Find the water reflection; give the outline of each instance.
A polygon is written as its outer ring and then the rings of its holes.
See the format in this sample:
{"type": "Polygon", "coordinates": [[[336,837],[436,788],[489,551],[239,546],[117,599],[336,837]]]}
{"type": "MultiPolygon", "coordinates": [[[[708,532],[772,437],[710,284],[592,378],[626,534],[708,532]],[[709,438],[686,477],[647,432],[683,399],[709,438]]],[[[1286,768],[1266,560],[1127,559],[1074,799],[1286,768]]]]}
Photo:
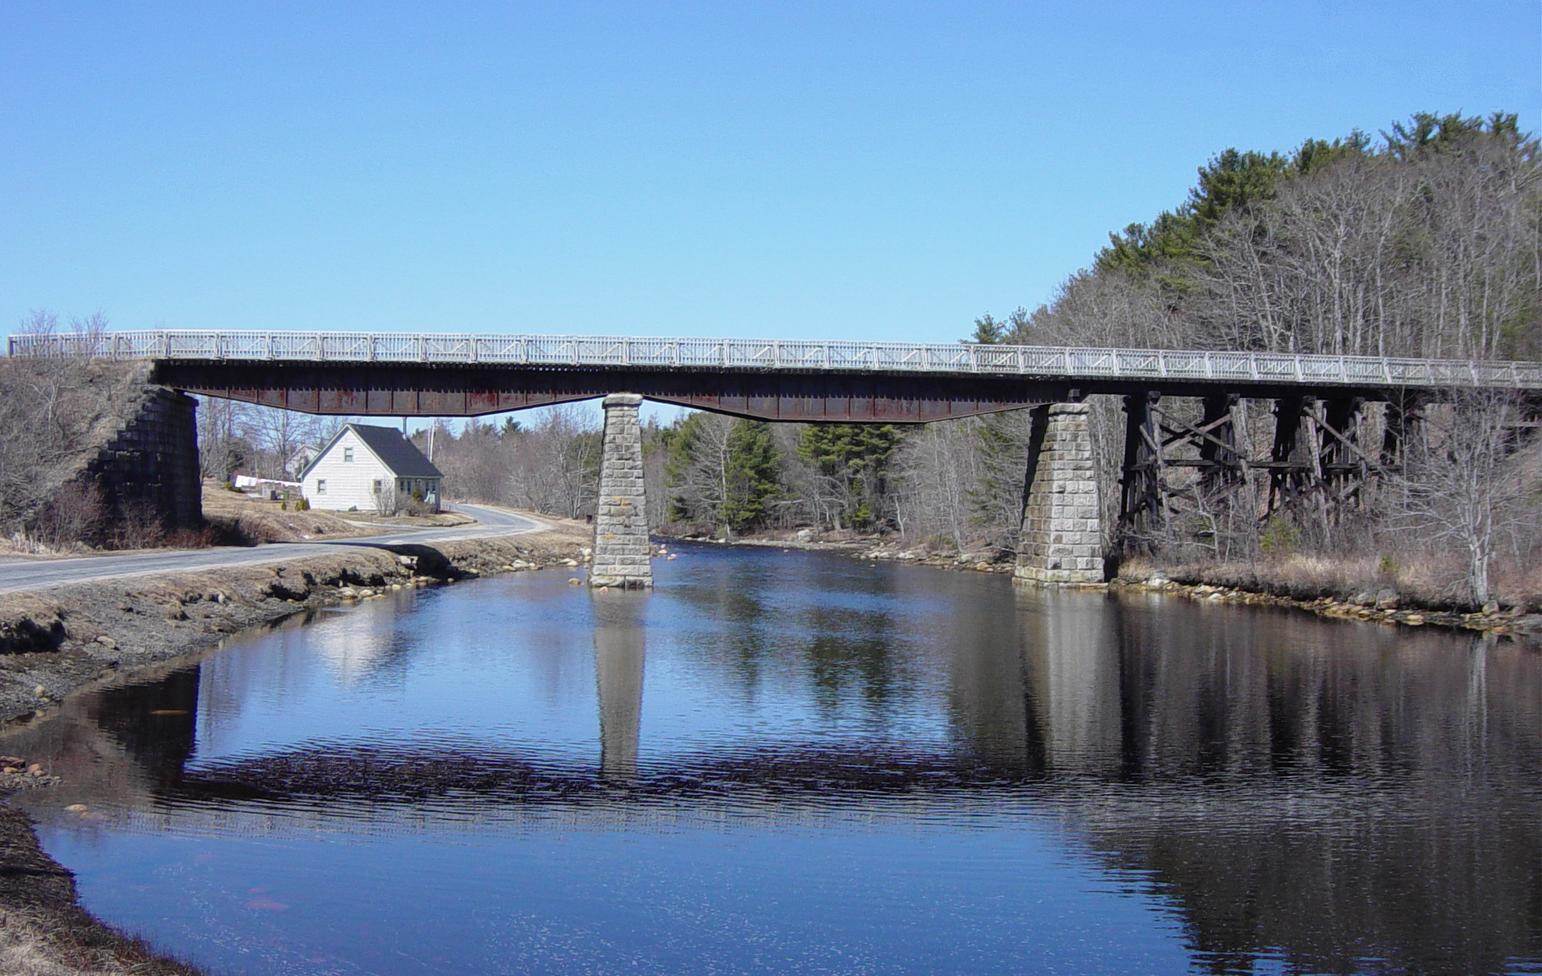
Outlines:
{"type": "MultiPolygon", "coordinates": [[[[73,700],[59,718],[28,730],[16,749],[53,756],[67,786],[31,800],[54,843],[83,828],[132,840],[149,830],[199,836],[408,833],[417,839],[536,831],[572,855],[574,826],[659,838],[660,829],[708,839],[731,824],[742,847],[773,849],[787,830],[882,844],[883,858],[852,877],[827,878],[826,912],[894,918],[897,926],[869,968],[979,969],[1001,953],[1091,952],[1079,930],[1119,969],[1159,969],[1153,946],[1177,949],[1179,965],[1215,972],[1403,970],[1469,973],[1523,968],[1541,960],[1542,664],[1534,652],[1443,635],[1323,621],[1287,612],[1195,604],[1151,595],[1036,593],[993,579],[816,557],[689,550],[652,594],[576,592],[538,575],[409,595],[268,636],[150,679],[73,700]],[[1129,896],[1176,920],[1178,935],[1142,940],[1109,924],[1129,896]],[[923,897],[962,871],[958,910],[981,928],[932,917],[923,897]],[[928,860],[933,833],[984,844],[977,857],[928,860]],[[1057,937],[1033,885],[1043,882],[1077,914],[1057,937]],[[61,811],[78,801],[105,817],[84,826],[61,811]],[[1091,858],[1098,881],[1062,874],[1075,857],[1091,858]],[[1023,842],[1057,852],[1047,860],[1018,848],[1023,842]],[[928,932],[939,947],[904,951],[928,932]]],[[[100,836],[94,854],[71,847],[90,905],[93,858],[112,863],[100,836]]],[[[678,884],[713,887],[709,869],[682,853],[678,884]]],[[[767,852],[759,871],[819,868],[767,852]]],[[[700,937],[709,912],[662,938],[700,937]]],[[[821,936],[834,946],[860,946],[856,928],[821,936]]],[[[496,878],[476,898],[506,899],[510,879],[496,878]]],[[[782,905],[788,924],[810,925],[807,906],[782,905]]]]}
{"type": "Polygon", "coordinates": [[[630,779],[636,776],[641,725],[645,646],[645,628],[643,616],[647,594],[636,591],[606,591],[593,592],[595,670],[599,709],[600,769],[606,778],[630,779]]]}

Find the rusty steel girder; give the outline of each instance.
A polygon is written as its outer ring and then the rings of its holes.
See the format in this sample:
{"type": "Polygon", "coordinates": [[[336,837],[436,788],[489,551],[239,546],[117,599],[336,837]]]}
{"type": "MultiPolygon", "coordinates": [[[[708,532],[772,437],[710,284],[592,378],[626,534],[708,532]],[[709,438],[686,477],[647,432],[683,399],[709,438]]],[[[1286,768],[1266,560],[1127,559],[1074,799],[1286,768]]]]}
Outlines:
{"type": "Polygon", "coordinates": [[[793,373],[723,370],[705,371],[399,364],[298,364],[204,361],[161,361],[155,365],[151,381],[181,391],[315,414],[370,416],[477,416],[600,397],[616,392],[638,393],[648,399],[737,416],[777,421],[882,423],[922,423],[1080,399],[1082,393],[1061,383],[1026,380],[1021,376],[793,373]]]}

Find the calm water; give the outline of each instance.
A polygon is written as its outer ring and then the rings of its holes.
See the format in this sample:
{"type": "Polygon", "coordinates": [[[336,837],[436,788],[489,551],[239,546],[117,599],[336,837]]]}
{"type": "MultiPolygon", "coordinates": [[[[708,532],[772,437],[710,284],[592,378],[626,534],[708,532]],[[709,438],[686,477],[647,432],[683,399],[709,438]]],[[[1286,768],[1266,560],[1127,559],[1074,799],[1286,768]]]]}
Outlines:
{"type": "Polygon", "coordinates": [[[82,697],[6,749],[48,756],[65,785],[27,797],[47,850],[76,872],[87,908],[217,973],[832,972],[1075,973],[1542,972],[1542,657],[1506,644],[1151,596],[1032,593],[1001,579],[795,553],[688,548],[678,561],[658,562],[655,594],[592,594],[554,573],[528,574],[405,594],[245,639],[194,664],[82,697]]]}

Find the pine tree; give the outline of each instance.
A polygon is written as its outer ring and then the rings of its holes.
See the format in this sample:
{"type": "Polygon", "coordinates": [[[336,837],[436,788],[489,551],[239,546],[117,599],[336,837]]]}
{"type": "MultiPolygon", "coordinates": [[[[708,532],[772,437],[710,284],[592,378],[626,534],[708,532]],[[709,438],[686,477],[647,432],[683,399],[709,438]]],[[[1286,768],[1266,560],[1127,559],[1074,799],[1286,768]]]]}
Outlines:
{"type": "Polygon", "coordinates": [[[853,528],[870,529],[881,519],[886,490],[889,464],[902,435],[898,427],[886,424],[815,424],[805,428],[799,446],[799,454],[840,488],[839,508],[842,519],[853,528]]]}
{"type": "Polygon", "coordinates": [[[780,493],[779,469],[781,460],[774,444],[769,422],[740,419],[735,422],[729,433],[726,479],[727,492],[718,515],[725,528],[737,533],[749,531],[764,525],[772,503],[780,493]]]}

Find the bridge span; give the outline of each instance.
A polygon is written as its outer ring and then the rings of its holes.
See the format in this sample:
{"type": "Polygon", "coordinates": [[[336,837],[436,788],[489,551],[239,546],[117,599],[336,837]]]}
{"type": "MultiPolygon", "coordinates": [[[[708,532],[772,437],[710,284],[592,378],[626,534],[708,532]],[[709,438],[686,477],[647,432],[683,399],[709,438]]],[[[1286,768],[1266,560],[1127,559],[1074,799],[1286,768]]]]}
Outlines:
{"type": "Polygon", "coordinates": [[[176,390],[317,414],[396,416],[476,416],[603,396],[606,417],[591,585],[651,586],[638,409],[643,398],[773,422],[917,423],[1033,408],[1016,576],[1040,584],[1100,584],[1104,578],[1102,513],[1085,398],[1102,393],[1122,396],[1127,417],[1118,535],[1137,539],[1183,511],[1184,500],[1227,493],[1251,512],[1266,481],[1265,517],[1281,507],[1310,503],[1324,509],[1361,503],[1363,482],[1396,470],[1430,403],[1484,391],[1521,398],[1533,414],[1542,398],[1542,363],[1318,355],[1222,350],[1175,350],[791,340],[263,331],[162,330],[11,336],[10,356],[150,360],[152,382],[176,390]],[[1246,435],[1248,401],[1270,401],[1276,434],[1269,455],[1251,458],[1246,435]]]}
{"type": "Polygon", "coordinates": [[[655,400],[752,418],[807,422],[923,422],[1081,399],[1091,394],[1201,396],[1217,393],[1266,398],[1314,392],[1384,401],[1408,390],[1438,396],[1453,389],[1481,386],[1542,392],[1542,363],[1309,355],[1239,351],[1130,349],[798,340],[191,330],[159,330],[85,334],[16,335],[7,340],[11,356],[76,356],[153,361],[153,381],[175,389],[315,414],[398,416],[474,416],[629,392],[655,400]]]}

